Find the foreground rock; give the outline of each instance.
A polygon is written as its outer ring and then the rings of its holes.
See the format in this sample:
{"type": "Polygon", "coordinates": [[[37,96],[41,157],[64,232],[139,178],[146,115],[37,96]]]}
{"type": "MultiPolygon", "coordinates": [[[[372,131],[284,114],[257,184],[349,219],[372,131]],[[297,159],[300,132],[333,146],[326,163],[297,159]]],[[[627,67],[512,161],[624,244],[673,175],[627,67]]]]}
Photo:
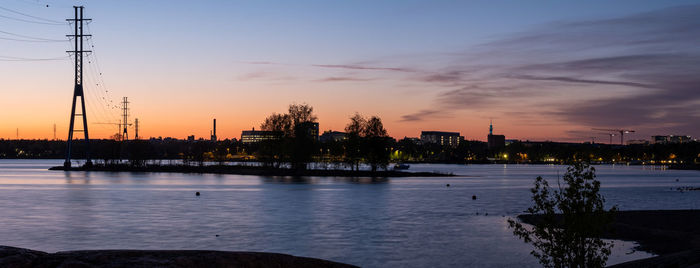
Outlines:
{"type": "Polygon", "coordinates": [[[318,259],[273,253],[247,252],[206,251],[194,250],[97,250],[58,252],[53,254],[20,248],[0,246],[0,267],[16,268],[33,267],[45,268],[62,267],[88,268],[93,267],[200,267],[323,267],[334,268],[357,267],[352,265],[318,259]]]}
{"type": "MultiPolygon", "coordinates": [[[[650,211],[621,211],[617,212],[609,232],[605,234],[604,238],[639,242],[638,249],[661,255],[659,256],[621,264],[612,267],[687,267],[691,266],[700,267],[700,210],[654,210],[650,211]]],[[[527,214],[518,216],[521,221],[531,224],[539,221],[538,215],[531,215],[527,214]]]]}
{"type": "Polygon", "coordinates": [[[608,267],[613,268],[628,268],[651,267],[700,267],[700,250],[696,249],[697,250],[691,250],[675,253],[663,255],[655,257],[632,261],[611,266],[608,267]]]}

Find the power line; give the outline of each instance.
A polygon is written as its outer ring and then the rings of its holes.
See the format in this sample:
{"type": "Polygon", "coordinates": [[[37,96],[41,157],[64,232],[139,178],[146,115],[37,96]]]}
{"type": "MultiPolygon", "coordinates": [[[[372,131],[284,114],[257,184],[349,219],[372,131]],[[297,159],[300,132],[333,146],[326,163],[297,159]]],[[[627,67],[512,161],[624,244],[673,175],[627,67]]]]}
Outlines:
{"type": "Polygon", "coordinates": [[[21,42],[41,42],[45,43],[50,42],[65,42],[68,40],[36,40],[20,39],[12,38],[0,37],[0,40],[16,41],[21,42]]]}
{"type": "Polygon", "coordinates": [[[0,7],[0,9],[13,13],[31,18],[48,22],[59,24],[64,24],[63,22],[49,19],[39,17],[27,14],[17,11],[3,7],[0,7]]]}
{"type": "Polygon", "coordinates": [[[48,61],[65,60],[70,58],[66,56],[53,58],[28,58],[18,57],[4,56],[0,56],[0,61],[48,61]]]}
{"type": "MultiPolygon", "coordinates": [[[[96,95],[102,90],[99,87],[99,82],[95,80],[95,76],[93,72],[94,66],[92,66],[89,55],[93,53],[85,53],[88,58],[87,71],[84,77],[87,83],[83,83],[85,95],[93,101],[87,101],[86,104],[89,110],[93,111],[92,114],[98,117],[98,121],[107,122],[114,122],[118,121],[118,116],[116,115],[114,110],[106,109],[104,107],[111,108],[107,100],[104,97],[96,95]],[[95,85],[98,87],[95,88],[91,85],[95,85]]],[[[70,42],[69,49],[74,50],[74,45],[70,42]]],[[[105,125],[100,127],[105,128],[105,125]]]]}
{"type": "MultiPolygon", "coordinates": [[[[88,54],[88,62],[91,69],[90,71],[94,72],[94,76],[98,87],[101,87],[100,93],[102,93],[105,100],[110,102],[107,107],[114,109],[118,107],[110,103],[114,103],[113,99],[110,95],[102,74],[102,70],[100,66],[99,61],[97,57],[97,53],[95,53],[94,47],[94,42],[93,38],[88,38],[87,41],[93,53],[88,54]],[[104,92],[101,91],[104,90],[104,92]]],[[[88,33],[92,33],[91,32],[90,24],[87,24],[88,33]]]]}
{"type": "MultiPolygon", "coordinates": [[[[92,114],[101,115],[107,121],[115,122],[119,121],[119,117],[116,113],[116,110],[120,107],[114,105],[114,101],[108,93],[109,91],[106,86],[101,71],[98,71],[99,65],[96,58],[94,50],[91,49],[91,52],[86,54],[88,61],[85,78],[87,79],[88,83],[84,83],[87,90],[85,91],[92,100],[93,105],[88,104],[89,108],[100,112],[92,114]]],[[[87,29],[86,39],[87,44],[90,48],[94,48],[94,45],[91,34],[91,30],[88,23],[86,23],[87,29]]]]}
{"type": "Polygon", "coordinates": [[[38,24],[49,25],[62,25],[66,23],[54,23],[48,22],[34,21],[17,18],[6,16],[4,15],[0,15],[0,17],[8,19],[22,22],[38,24]]]}
{"type": "Polygon", "coordinates": [[[36,37],[18,34],[0,30],[0,33],[4,33],[5,34],[19,37],[29,39],[39,40],[43,41],[58,42],[63,42],[67,40],[52,39],[48,39],[46,38],[36,37]]]}

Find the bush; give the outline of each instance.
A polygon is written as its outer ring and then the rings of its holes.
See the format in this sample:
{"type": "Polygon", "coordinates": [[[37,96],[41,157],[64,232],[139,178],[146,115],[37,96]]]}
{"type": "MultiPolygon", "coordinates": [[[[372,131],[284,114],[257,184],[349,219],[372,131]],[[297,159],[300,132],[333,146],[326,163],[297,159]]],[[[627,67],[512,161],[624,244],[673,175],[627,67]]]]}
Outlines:
{"type": "Polygon", "coordinates": [[[539,259],[540,263],[545,267],[604,267],[611,252],[613,244],[602,241],[601,236],[612,221],[616,206],[607,211],[604,207],[605,198],[599,193],[601,183],[595,179],[595,169],[585,162],[579,162],[568,167],[563,179],[566,185],[563,189],[558,184],[558,190],[552,190],[547,181],[540,177],[536,178],[534,186],[531,190],[533,194],[532,198],[535,204],[526,211],[531,214],[535,214],[542,218],[530,228],[526,228],[520,223],[508,218],[509,227],[513,229],[513,233],[525,242],[531,244],[536,248],[530,253],[539,259]]]}

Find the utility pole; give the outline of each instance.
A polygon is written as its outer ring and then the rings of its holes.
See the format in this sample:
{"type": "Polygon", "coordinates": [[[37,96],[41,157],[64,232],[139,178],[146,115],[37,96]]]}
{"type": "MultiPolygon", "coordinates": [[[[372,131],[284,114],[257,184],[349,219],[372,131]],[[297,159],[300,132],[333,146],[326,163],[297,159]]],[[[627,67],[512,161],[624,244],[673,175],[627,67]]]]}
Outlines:
{"type": "Polygon", "coordinates": [[[90,19],[84,19],[83,14],[84,6],[74,6],[74,19],[67,19],[67,21],[74,23],[74,35],[67,35],[68,37],[72,37],[74,42],[74,51],[66,51],[69,53],[73,53],[75,61],[74,64],[74,92],[73,96],[69,129],[67,144],[66,156],[64,164],[65,168],[71,168],[71,154],[73,135],[74,132],[83,132],[86,144],[86,161],[85,166],[90,167],[92,164],[90,154],[90,142],[89,138],[83,87],[82,80],[83,72],[82,68],[83,62],[83,54],[92,52],[88,50],[83,50],[83,37],[90,36],[90,35],[83,35],[83,21],[90,21],[90,19]],[[75,116],[81,116],[83,123],[83,130],[75,130],[74,127],[75,116]],[[77,97],[80,97],[81,102],[82,114],[75,114],[77,97]]]}
{"type": "Polygon", "coordinates": [[[56,138],[56,125],[54,122],[53,127],[53,139],[55,142],[56,138]]]}
{"type": "Polygon", "coordinates": [[[138,140],[139,138],[138,132],[139,128],[139,122],[137,117],[135,120],[134,126],[135,124],[135,140],[138,140]]]}
{"type": "Polygon", "coordinates": [[[128,122],[128,105],[129,103],[127,97],[123,97],[122,105],[123,119],[123,132],[122,137],[123,135],[123,140],[128,141],[128,135],[127,126],[130,125],[126,122],[128,122]]]}
{"type": "Polygon", "coordinates": [[[17,127],[16,132],[16,140],[19,140],[19,131],[17,127]]]}

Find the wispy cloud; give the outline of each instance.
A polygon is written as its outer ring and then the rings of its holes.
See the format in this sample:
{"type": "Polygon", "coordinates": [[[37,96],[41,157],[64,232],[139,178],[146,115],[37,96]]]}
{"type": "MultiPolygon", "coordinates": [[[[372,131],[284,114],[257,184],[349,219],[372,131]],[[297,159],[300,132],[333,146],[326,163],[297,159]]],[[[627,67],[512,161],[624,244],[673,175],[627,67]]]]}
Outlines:
{"type": "Polygon", "coordinates": [[[320,79],[314,81],[323,82],[363,82],[376,80],[377,79],[370,78],[366,78],[348,77],[328,77],[320,79]]]}
{"type": "Polygon", "coordinates": [[[424,76],[421,81],[451,90],[442,90],[437,94],[429,114],[424,110],[404,116],[403,121],[424,120],[441,111],[465,110],[528,104],[536,114],[538,106],[549,105],[546,117],[586,127],[631,127],[646,131],[670,131],[700,134],[700,93],[700,20],[700,5],[659,10],[618,18],[590,21],[558,22],[473,48],[459,56],[455,56],[454,65],[435,74],[424,76]],[[479,73],[472,72],[478,64],[479,73]]]}
{"type": "Polygon", "coordinates": [[[401,121],[405,122],[420,121],[425,119],[423,118],[439,118],[447,116],[447,115],[444,111],[436,110],[422,110],[412,114],[404,115],[401,117],[401,121]]]}
{"type": "Polygon", "coordinates": [[[416,70],[400,67],[394,67],[376,66],[360,64],[291,64],[278,62],[266,61],[239,61],[239,63],[254,65],[287,65],[304,66],[322,68],[338,69],[355,70],[383,71],[402,72],[416,72],[416,70]]]}
{"type": "Polygon", "coordinates": [[[600,80],[588,79],[583,79],[571,77],[556,76],[552,77],[543,76],[523,75],[513,75],[507,77],[517,79],[529,80],[548,81],[554,81],[570,83],[594,84],[599,85],[617,85],[634,87],[649,88],[654,88],[653,86],[635,82],[613,81],[600,80]]]}
{"type": "Polygon", "coordinates": [[[415,72],[415,70],[405,68],[397,67],[379,67],[375,66],[353,65],[345,65],[325,64],[312,64],[311,66],[323,68],[345,69],[356,70],[368,70],[383,71],[406,72],[415,72]]]}

